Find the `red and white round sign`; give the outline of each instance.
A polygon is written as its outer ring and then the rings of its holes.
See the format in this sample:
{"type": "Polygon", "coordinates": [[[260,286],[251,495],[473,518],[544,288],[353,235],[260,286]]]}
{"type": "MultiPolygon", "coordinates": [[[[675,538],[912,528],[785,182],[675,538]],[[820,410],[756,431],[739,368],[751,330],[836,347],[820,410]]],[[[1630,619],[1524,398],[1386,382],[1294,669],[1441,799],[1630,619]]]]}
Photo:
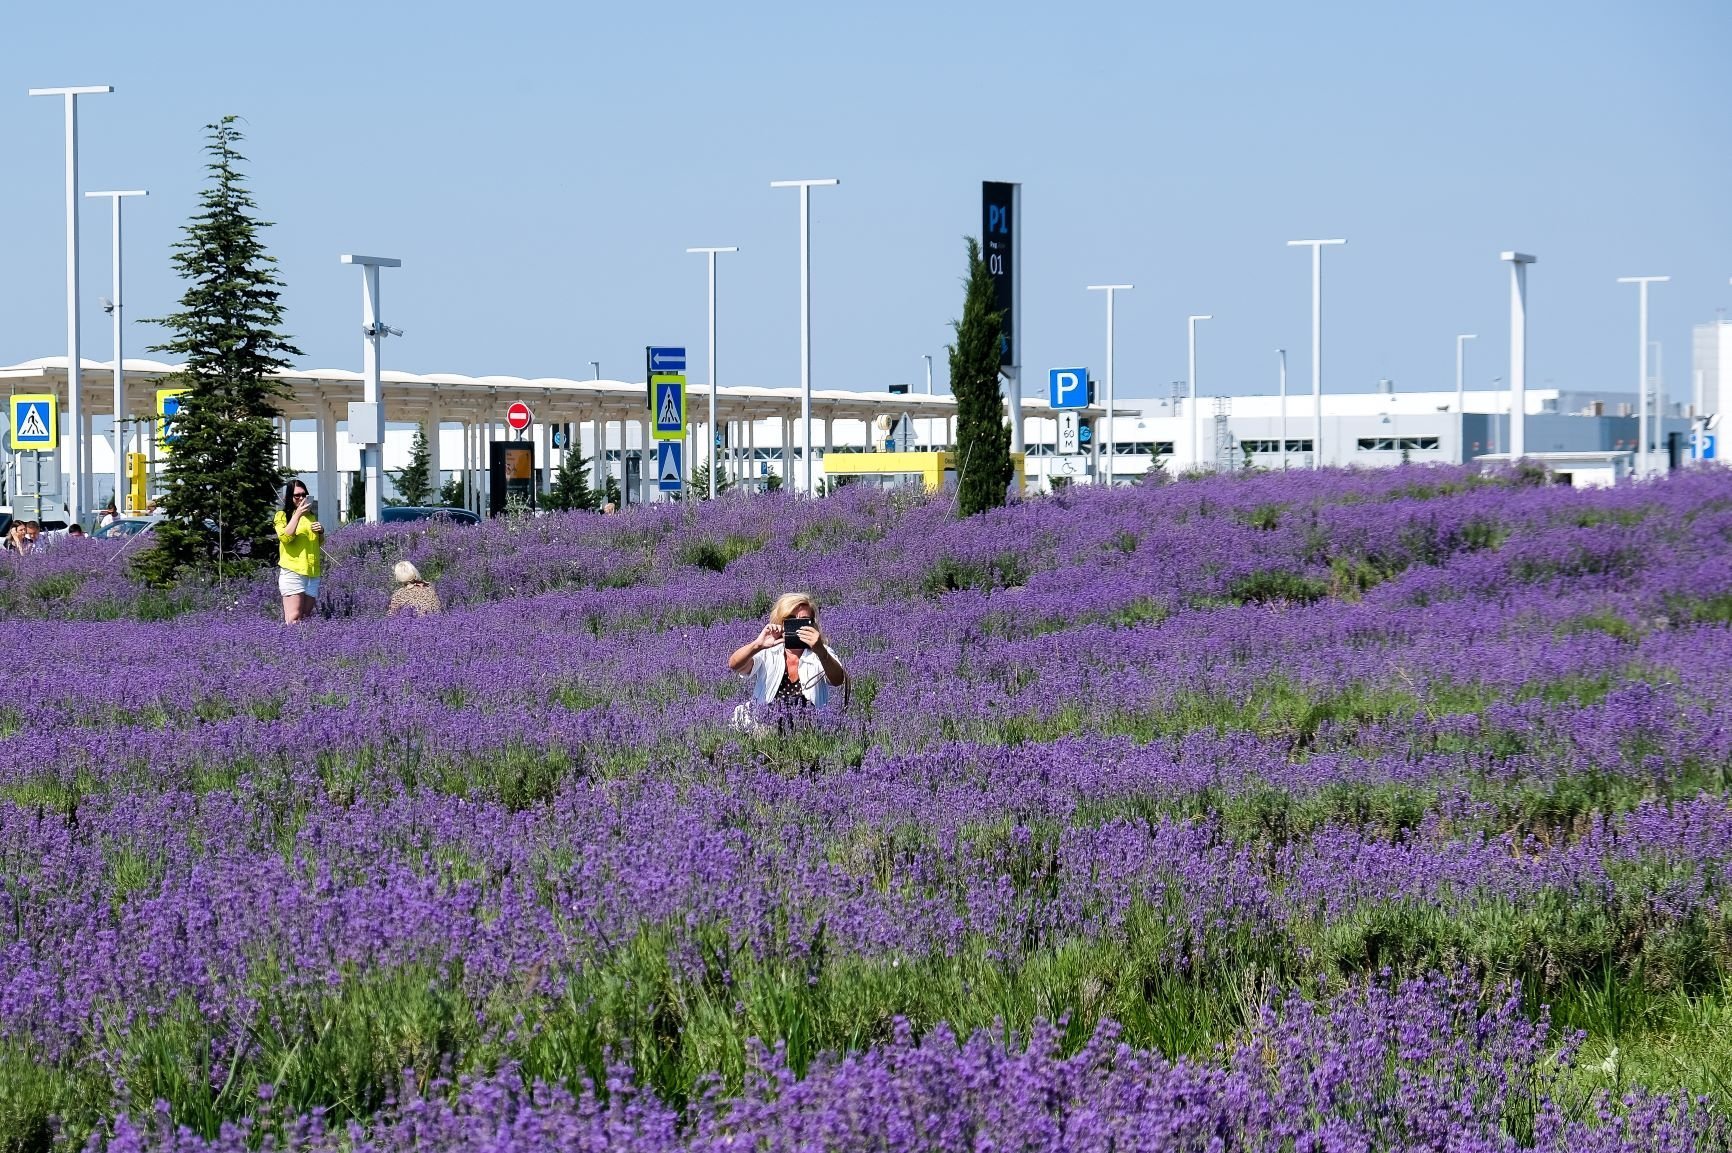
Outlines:
{"type": "Polygon", "coordinates": [[[512,430],[521,432],[529,428],[533,421],[533,414],[527,405],[522,402],[514,402],[507,410],[507,423],[512,430]]]}

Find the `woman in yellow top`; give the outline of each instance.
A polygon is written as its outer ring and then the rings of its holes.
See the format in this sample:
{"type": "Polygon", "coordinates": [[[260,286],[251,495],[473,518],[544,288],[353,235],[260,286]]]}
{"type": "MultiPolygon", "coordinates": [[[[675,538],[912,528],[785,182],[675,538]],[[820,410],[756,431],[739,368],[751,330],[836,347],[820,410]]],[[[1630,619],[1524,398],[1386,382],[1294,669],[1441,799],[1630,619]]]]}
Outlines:
{"type": "Polygon", "coordinates": [[[274,523],[279,542],[279,591],[282,596],[285,622],[291,623],[307,617],[315,608],[321,572],[321,550],[324,528],[314,517],[309,491],[297,477],[286,486],[282,509],[275,514],[274,523]]]}

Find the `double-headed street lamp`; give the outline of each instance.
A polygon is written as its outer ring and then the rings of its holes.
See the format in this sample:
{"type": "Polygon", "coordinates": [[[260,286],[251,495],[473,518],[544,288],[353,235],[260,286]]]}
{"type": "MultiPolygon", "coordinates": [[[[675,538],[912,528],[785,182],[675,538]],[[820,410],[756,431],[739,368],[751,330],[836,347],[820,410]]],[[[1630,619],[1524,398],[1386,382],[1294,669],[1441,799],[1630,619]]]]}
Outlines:
{"type": "Polygon", "coordinates": [[[1346,239],[1289,240],[1288,247],[1310,247],[1313,255],[1312,266],[1312,372],[1314,428],[1313,449],[1313,469],[1323,468],[1321,387],[1322,371],[1322,295],[1321,250],[1324,246],[1345,245],[1346,239]]]}
{"type": "MultiPolygon", "coordinates": [[[[1106,452],[1105,483],[1109,485],[1113,484],[1116,443],[1113,414],[1115,397],[1114,386],[1114,307],[1116,291],[1133,289],[1132,283],[1121,284],[1087,285],[1087,291],[1102,291],[1106,294],[1107,312],[1106,379],[1106,414],[1103,422],[1106,430],[1105,445],[1106,452]]],[[[1102,483],[1101,478],[1097,475],[1097,483],[1102,483]]]]}
{"type": "Polygon", "coordinates": [[[810,189],[815,186],[834,186],[839,184],[839,178],[771,181],[771,188],[794,187],[800,189],[801,337],[801,358],[804,489],[807,495],[814,495],[812,457],[810,355],[810,232],[809,199],[810,189]]]}
{"type": "Polygon", "coordinates": [[[77,124],[77,97],[86,94],[106,94],[115,91],[111,85],[28,89],[30,96],[63,96],[65,108],[65,153],[67,240],[68,412],[71,429],[69,462],[70,484],[68,504],[71,522],[82,523],[87,497],[84,481],[86,447],[84,442],[79,303],[79,246],[77,124]]]}
{"type": "Polygon", "coordinates": [[[733,253],[738,251],[737,246],[725,247],[689,247],[686,252],[707,254],[708,272],[708,356],[709,362],[708,411],[708,497],[714,499],[717,491],[717,463],[716,459],[717,423],[717,377],[716,366],[717,344],[717,283],[716,258],[718,253],[733,253]]]}

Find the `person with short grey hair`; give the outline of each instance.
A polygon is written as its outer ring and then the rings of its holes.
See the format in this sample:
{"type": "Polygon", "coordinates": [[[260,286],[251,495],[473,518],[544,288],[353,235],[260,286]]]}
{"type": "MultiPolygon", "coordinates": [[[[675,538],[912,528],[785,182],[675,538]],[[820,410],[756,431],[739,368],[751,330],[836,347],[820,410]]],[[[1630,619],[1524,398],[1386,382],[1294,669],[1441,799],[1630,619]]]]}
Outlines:
{"type": "Polygon", "coordinates": [[[394,575],[398,583],[387,610],[388,618],[406,610],[416,616],[440,613],[443,607],[432,585],[423,579],[415,565],[404,559],[394,566],[394,575]]]}

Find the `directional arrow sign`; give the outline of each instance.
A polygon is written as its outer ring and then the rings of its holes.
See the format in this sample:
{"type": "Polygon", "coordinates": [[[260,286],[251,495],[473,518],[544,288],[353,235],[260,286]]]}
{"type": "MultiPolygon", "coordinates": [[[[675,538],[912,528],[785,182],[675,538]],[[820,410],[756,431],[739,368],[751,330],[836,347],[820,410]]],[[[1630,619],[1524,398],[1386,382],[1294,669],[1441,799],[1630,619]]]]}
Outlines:
{"type": "Polygon", "coordinates": [[[686,349],[682,346],[650,346],[646,349],[648,356],[648,366],[651,373],[684,373],[686,369],[686,349]]]}

